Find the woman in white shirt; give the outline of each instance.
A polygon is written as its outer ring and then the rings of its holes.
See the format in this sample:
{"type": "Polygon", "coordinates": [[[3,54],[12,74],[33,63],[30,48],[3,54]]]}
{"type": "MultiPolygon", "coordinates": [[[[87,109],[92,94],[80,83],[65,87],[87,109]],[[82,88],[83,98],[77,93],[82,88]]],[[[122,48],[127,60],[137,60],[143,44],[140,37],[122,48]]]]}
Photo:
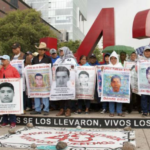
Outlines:
{"type": "MultiPolygon", "coordinates": [[[[61,64],[66,65],[64,64],[69,65],[73,65],[74,67],[77,66],[77,62],[72,52],[68,47],[62,47],[58,50],[59,52],[60,59],[59,57],[54,64],[55,65],[63,65],[61,64]]],[[[66,117],[71,116],[71,108],[70,104],[71,100],[61,100],[59,101],[60,105],[60,110],[56,115],[56,116],[60,116],[65,115],[66,117]],[[66,107],[66,112],[65,110],[66,107]]]]}

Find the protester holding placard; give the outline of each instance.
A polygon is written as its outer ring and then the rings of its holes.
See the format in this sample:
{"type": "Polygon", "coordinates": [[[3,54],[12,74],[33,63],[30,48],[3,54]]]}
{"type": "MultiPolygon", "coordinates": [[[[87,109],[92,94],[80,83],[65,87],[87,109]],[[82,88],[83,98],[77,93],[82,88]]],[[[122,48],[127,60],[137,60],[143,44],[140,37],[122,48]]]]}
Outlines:
{"type": "MultiPolygon", "coordinates": [[[[97,83],[96,81],[95,89],[95,93],[94,94],[95,98],[97,101],[96,106],[95,103],[91,103],[91,108],[98,110],[99,110],[100,106],[100,101],[98,96],[97,87],[97,83]]],[[[95,54],[91,54],[89,58],[89,65],[92,66],[99,66],[100,64],[97,59],[96,55],[95,54]]]]}
{"type": "MultiPolygon", "coordinates": [[[[85,100],[81,99],[78,99],[78,109],[76,113],[79,114],[81,114],[82,110],[82,106],[84,102],[86,107],[85,114],[87,114],[89,113],[90,104],[90,100],[86,99],[85,100]]],[[[84,88],[84,85],[85,87],[87,83],[86,83],[89,77],[88,72],[87,74],[84,70],[84,72],[81,72],[79,75],[79,80],[83,81],[81,82],[83,83],[80,83],[83,88],[84,88]]],[[[90,66],[88,62],[87,61],[87,57],[84,55],[82,55],[79,60],[79,65],[82,66],[90,66]]]]}
{"type": "MultiPolygon", "coordinates": [[[[25,55],[21,50],[21,44],[19,42],[15,42],[15,44],[14,42],[12,46],[11,46],[13,54],[14,54],[11,60],[13,61],[14,60],[25,60],[25,55]]],[[[23,97],[24,111],[24,115],[25,113],[26,108],[26,104],[27,98],[26,100],[27,96],[25,90],[23,93],[23,97]]],[[[16,67],[20,68],[19,67],[18,64],[16,67]]],[[[20,77],[23,77],[21,75],[20,73],[20,77]]],[[[18,70],[21,70],[19,69],[15,68],[18,70]]]]}
{"type": "MultiPolygon", "coordinates": [[[[18,72],[15,68],[10,65],[10,57],[8,55],[4,55],[0,57],[0,58],[2,62],[2,67],[0,71],[0,79],[5,78],[20,78],[20,76],[18,72]]],[[[9,125],[9,121],[10,122],[11,128],[17,127],[16,126],[16,116],[12,114],[9,115],[5,114],[3,116],[2,122],[2,126],[4,127],[9,125]]],[[[9,86],[9,87],[11,90],[11,92],[14,92],[13,89],[12,85],[11,85],[6,84],[2,86],[4,87],[9,86]]],[[[4,99],[8,99],[7,97],[4,99]]]]}
{"type": "MultiPolygon", "coordinates": [[[[147,116],[149,111],[150,111],[150,95],[146,94],[142,94],[141,97],[141,107],[143,112],[143,116],[147,116]]],[[[145,60],[149,62],[150,62],[150,46],[146,46],[144,49],[143,54],[143,58],[140,59],[145,60]]],[[[145,74],[145,78],[147,78],[149,84],[149,80],[150,76],[149,78],[150,74],[150,64],[149,66],[146,70],[145,74]]]]}
{"type": "MultiPolygon", "coordinates": [[[[134,91],[133,86],[134,85],[135,85],[135,83],[138,85],[137,81],[135,82],[136,78],[135,80],[135,76],[137,73],[135,70],[135,66],[137,62],[137,54],[134,52],[132,52],[129,59],[126,61],[125,60],[124,66],[125,68],[130,69],[131,69],[131,89],[130,104],[128,104],[127,103],[126,108],[129,114],[130,112],[131,114],[134,104],[137,104],[138,109],[139,113],[141,109],[141,103],[140,105],[141,101],[141,97],[137,94],[132,91],[134,91]]],[[[134,87],[138,88],[138,86],[136,86],[134,87]]]]}
{"type": "MultiPolygon", "coordinates": [[[[41,42],[38,48],[36,45],[36,47],[38,50],[39,55],[37,55],[37,56],[33,58],[32,63],[32,65],[45,63],[47,64],[51,63],[51,58],[45,54],[46,50],[48,50],[46,43],[42,42],[41,42]]],[[[30,113],[31,114],[36,114],[34,115],[41,114],[41,104],[40,97],[36,98],[34,98],[35,106],[35,111],[30,113]]],[[[45,97],[47,98],[42,98],[42,101],[44,105],[44,115],[48,115],[49,113],[49,97],[45,97]]],[[[42,77],[42,75],[38,74],[38,75],[34,77],[39,79],[36,80],[40,80],[42,77]]],[[[38,83],[40,84],[41,82],[39,81],[38,83]]]]}
{"type": "MultiPolygon", "coordinates": [[[[116,52],[114,51],[113,51],[110,56],[109,63],[109,65],[107,66],[118,68],[123,68],[120,62],[119,63],[119,58],[116,52]]],[[[120,79],[117,77],[113,77],[115,78],[112,78],[111,83],[112,87],[116,92],[119,88],[120,79]]],[[[115,107],[115,102],[109,102],[109,107],[110,117],[114,117],[115,107]]],[[[118,116],[120,116],[124,117],[124,114],[122,112],[122,103],[116,103],[116,109],[118,116]]]]}
{"type": "MultiPolygon", "coordinates": [[[[72,65],[73,67],[77,66],[77,62],[72,52],[68,47],[62,47],[58,50],[59,54],[60,58],[59,58],[55,61],[54,65],[63,65],[67,64],[68,65],[72,65]]],[[[70,100],[60,100],[60,109],[59,113],[56,114],[56,116],[60,116],[65,114],[66,117],[71,116],[71,111],[70,100]],[[66,107],[66,111],[65,113],[65,109],[66,107]]]]}
{"type": "MultiPolygon", "coordinates": [[[[110,54],[108,53],[107,52],[104,56],[104,64],[101,65],[109,65],[109,60],[110,54]]],[[[107,103],[109,102],[102,102],[102,109],[101,114],[105,113],[107,109],[107,103]]]]}
{"type": "MultiPolygon", "coordinates": [[[[49,51],[51,56],[50,57],[52,61],[52,64],[56,63],[55,62],[59,57],[57,54],[57,50],[55,48],[51,48],[53,49],[49,49],[51,50],[49,51]]],[[[55,110],[56,108],[56,102],[55,101],[51,101],[51,107],[50,105],[51,109],[51,110],[55,110]]]]}

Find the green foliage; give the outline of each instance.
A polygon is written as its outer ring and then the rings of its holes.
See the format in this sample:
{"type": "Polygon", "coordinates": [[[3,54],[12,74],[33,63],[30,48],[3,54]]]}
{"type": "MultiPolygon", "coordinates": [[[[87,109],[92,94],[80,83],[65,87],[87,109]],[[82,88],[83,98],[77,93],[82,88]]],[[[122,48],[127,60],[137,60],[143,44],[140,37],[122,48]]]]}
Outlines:
{"type": "MultiPolygon", "coordinates": [[[[71,40],[67,42],[62,42],[58,44],[58,48],[65,46],[70,48],[70,49],[74,54],[76,52],[79,47],[81,43],[82,42],[78,40],[74,41],[71,40]]],[[[99,45],[97,45],[94,50],[93,53],[96,55],[97,59],[99,62],[102,61],[102,53],[98,46],[99,45]]]]}
{"type": "Polygon", "coordinates": [[[11,12],[6,16],[4,18],[0,18],[0,55],[5,54],[12,55],[11,45],[15,42],[19,42],[21,44],[22,50],[22,51],[26,52],[27,51],[32,51],[32,52],[36,50],[35,45],[35,43],[39,43],[40,38],[46,37],[48,36],[57,38],[56,37],[56,36],[53,32],[48,25],[44,24],[41,19],[41,14],[33,9],[28,9],[21,11],[19,10],[11,12]]]}
{"type": "Polygon", "coordinates": [[[103,60],[103,56],[102,51],[98,46],[99,45],[97,45],[94,50],[93,52],[96,56],[99,63],[100,62],[103,60]]]}

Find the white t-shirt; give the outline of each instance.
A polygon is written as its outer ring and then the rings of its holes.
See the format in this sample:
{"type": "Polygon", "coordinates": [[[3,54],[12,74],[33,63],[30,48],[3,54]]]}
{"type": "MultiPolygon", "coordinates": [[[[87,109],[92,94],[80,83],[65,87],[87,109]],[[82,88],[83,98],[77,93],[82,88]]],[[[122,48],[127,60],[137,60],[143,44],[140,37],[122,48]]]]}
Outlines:
{"type": "Polygon", "coordinates": [[[69,58],[65,59],[65,60],[62,64],[62,59],[58,58],[55,62],[54,65],[57,64],[57,65],[64,64],[77,66],[77,62],[72,58],[69,58]]]}

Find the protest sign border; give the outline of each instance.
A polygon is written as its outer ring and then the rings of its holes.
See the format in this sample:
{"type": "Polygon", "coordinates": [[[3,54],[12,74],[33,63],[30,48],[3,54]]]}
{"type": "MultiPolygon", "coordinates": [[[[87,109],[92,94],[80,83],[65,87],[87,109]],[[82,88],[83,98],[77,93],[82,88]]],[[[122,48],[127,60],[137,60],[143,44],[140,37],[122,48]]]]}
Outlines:
{"type": "Polygon", "coordinates": [[[103,82],[105,71],[118,71],[116,72],[120,71],[120,72],[124,71],[128,71],[129,75],[129,87],[128,88],[130,89],[130,73],[129,69],[121,68],[109,67],[105,67],[103,71],[102,78],[102,91],[101,98],[101,102],[110,102],[125,103],[130,103],[130,90],[129,91],[129,98],[122,98],[118,97],[119,98],[115,97],[111,97],[103,96],[103,90],[104,82],[103,82]],[[124,101],[122,100],[124,99],[124,101]],[[107,100],[104,100],[105,99],[107,100]]]}
{"type": "MultiPolygon", "coordinates": [[[[52,79],[53,77],[52,82],[52,84],[50,97],[50,101],[54,101],[67,100],[75,100],[76,94],[75,84],[76,86],[75,79],[75,66],[70,64],[56,64],[58,65],[54,65],[52,69],[52,79]],[[57,88],[62,91],[62,90],[66,89],[67,90],[66,88],[69,88],[67,87],[56,87],[56,81],[55,77],[57,76],[54,76],[55,72],[58,67],[62,67],[60,66],[65,67],[69,70],[70,69],[74,72],[69,71],[71,75],[72,72],[72,78],[74,79],[74,86],[70,87],[70,91],[69,89],[67,94],[65,93],[55,93],[54,92],[57,88]],[[70,96],[70,94],[69,92],[71,91],[72,92],[70,96]],[[55,94],[56,97],[54,98],[53,94],[54,95],[55,94]],[[58,95],[62,94],[61,95],[61,96],[58,95]],[[71,96],[72,94],[74,96],[71,96]],[[68,94],[69,96],[67,96],[68,94]]],[[[73,82],[73,81],[70,80],[69,82],[73,82]]]]}
{"type": "Polygon", "coordinates": [[[25,76],[27,88],[27,94],[29,98],[40,98],[38,97],[43,98],[45,98],[50,97],[51,85],[52,77],[51,68],[51,64],[37,64],[33,65],[30,65],[26,66],[24,72],[25,72],[25,76]],[[40,67],[41,68],[46,70],[49,69],[49,73],[48,73],[50,81],[49,79],[49,83],[50,87],[49,86],[50,90],[46,92],[41,93],[43,92],[40,93],[40,92],[36,94],[36,92],[32,92],[31,94],[29,86],[29,80],[27,76],[27,69],[31,70],[32,68],[35,69],[37,68],[37,71],[40,67]],[[44,67],[45,65],[45,69],[44,67]]]}
{"type": "MultiPolygon", "coordinates": [[[[95,87],[97,76],[97,71],[96,66],[81,66],[77,66],[76,68],[77,72],[76,70],[76,77],[78,74],[78,68],[82,67],[90,69],[88,68],[92,67],[91,68],[93,67],[94,69],[95,74],[94,81],[93,95],[93,98],[91,94],[88,98],[84,96],[77,96],[77,91],[76,94],[76,99],[85,99],[86,100],[87,99],[94,100],[95,87]]],[[[80,93],[79,95],[81,95],[80,93]]],[[[85,71],[86,71],[86,70],[85,69],[85,71]]],[[[77,77],[76,78],[77,80],[77,77]]],[[[97,89],[96,88],[96,90],[97,90],[97,89]]]]}
{"type": "MultiPolygon", "coordinates": [[[[13,83],[13,81],[16,81],[17,82],[18,80],[19,84],[18,82],[19,86],[19,91],[15,91],[14,90],[15,94],[18,94],[18,92],[20,93],[19,98],[20,96],[19,100],[20,100],[19,110],[15,111],[17,110],[8,111],[10,110],[6,111],[1,110],[3,111],[0,110],[0,114],[22,114],[23,112],[23,82],[22,78],[8,78],[10,79],[3,78],[5,79],[0,79],[0,83],[6,82],[10,83],[8,82],[13,83]]],[[[18,101],[17,99],[16,101],[18,101]]]]}
{"type": "Polygon", "coordinates": [[[150,88],[149,90],[147,89],[144,90],[143,88],[143,91],[140,87],[140,82],[141,84],[140,79],[140,70],[142,65],[140,64],[146,63],[150,63],[148,60],[142,60],[137,63],[138,73],[138,84],[139,94],[150,95],[150,88]]]}

